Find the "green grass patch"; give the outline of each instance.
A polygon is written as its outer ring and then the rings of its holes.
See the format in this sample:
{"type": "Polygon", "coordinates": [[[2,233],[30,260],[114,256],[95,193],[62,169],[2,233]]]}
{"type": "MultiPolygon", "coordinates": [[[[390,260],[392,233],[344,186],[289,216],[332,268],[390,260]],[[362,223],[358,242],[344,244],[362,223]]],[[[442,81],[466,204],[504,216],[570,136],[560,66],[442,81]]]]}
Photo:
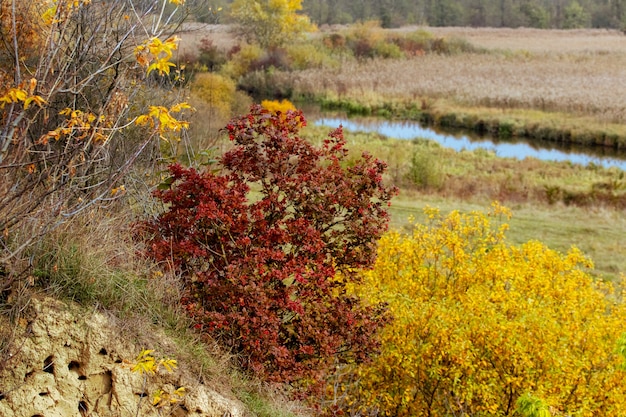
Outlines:
{"type": "MultiPolygon", "coordinates": [[[[514,216],[510,222],[509,237],[514,244],[531,240],[538,240],[557,250],[565,252],[574,244],[594,261],[598,275],[613,279],[626,270],[626,220],[622,215],[626,202],[626,180],[624,171],[614,168],[605,168],[595,165],[583,166],[566,162],[554,162],[531,159],[521,160],[497,157],[493,152],[481,149],[457,152],[426,139],[418,139],[411,141],[390,139],[378,134],[345,131],[349,150],[356,155],[365,150],[388,163],[387,179],[400,187],[400,195],[394,200],[391,209],[393,228],[405,228],[408,224],[408,219],[411,215],[419,221],[423,218],[422,211],[425,206],[438,207],[444,212],[455,211],[487,210],[492,201],[498,201],[512,209],[514,216]]],[[[327,127],[309,126],[303,133],[313,141],[320,141],[329,131],[327,127]]]]}

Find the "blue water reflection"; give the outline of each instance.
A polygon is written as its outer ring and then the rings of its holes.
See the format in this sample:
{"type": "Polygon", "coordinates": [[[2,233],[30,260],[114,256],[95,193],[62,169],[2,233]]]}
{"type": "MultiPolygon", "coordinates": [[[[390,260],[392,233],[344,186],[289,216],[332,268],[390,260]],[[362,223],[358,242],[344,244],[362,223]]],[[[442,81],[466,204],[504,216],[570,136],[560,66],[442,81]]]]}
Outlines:
{"type": "Polygon", "coordinates": [[[545,147],[539,146],[535,143],[531,144],[524,142],[495,141],[487,138],[471,138],[466,135],[452,135],[438,132],[414,122],[398,121],[384,121],[373,119],[350,119],[335,117],[321,117],[314,121],[315,125],[325,126],[336,128],[341,124],[346,130],[378,133],[390,138],[404,139],[425,138],[435,141],[444,146],[458,151],[465,150],[485,149],[493,151],[498,157],[510,157],[520,159],[530,157],[542,160],[557,161],[569,161],[576,164],[587,165],[591,163],[606,167],[617,167],[626,171],[626,156],[622,159],[616,156],[596,155],[590,154],[591,150],[580,148],[573,150],[554,149],[555,144],[544,142],[545,147]]]}

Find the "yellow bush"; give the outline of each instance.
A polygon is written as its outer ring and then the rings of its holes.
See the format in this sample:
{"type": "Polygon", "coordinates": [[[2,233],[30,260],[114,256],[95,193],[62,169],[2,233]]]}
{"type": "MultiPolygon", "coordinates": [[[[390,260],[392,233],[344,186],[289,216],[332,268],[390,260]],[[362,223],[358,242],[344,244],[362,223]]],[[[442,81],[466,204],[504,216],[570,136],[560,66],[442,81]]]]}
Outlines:
{"type": "Polygon", "coordinates": [[[273,100],[263,100],[260,105],[267,110],[275,113],[280,112],[284,114],[288,111],[292,110],[296,110],[295,105],[286,99],[281,100],[283,101],[273,100]]]}
{"type": "Polygon", "coordinates": [[[235,98],[236,86],[234,82],[230,79],[214,73],[202,73],[197,75],[192,84],[191,88],[195,95],[215,110],[218,116],[225,118],[231,117],[231,110],[233,106],[235,98]]]}
{"type": "Polygon", "coordinates": [[[365,272],[365,283],[354,291],[374,303],[387,302],[394,319],[382,333],[382,351],[373,363],[359,370],[360,388],[348,401],[395,416],[427,416],[472,415],[508,416],[524,411],[515,409],[531,393],[556,415],[597,416],[621,415],[626,408],[626,385],[617,346],[626,321],[626,309],[613,284],[594,280],[585,270],[592,265],[576,248],[563,255],[534,240],[516,247],[507,242],[504,233],[508,225],[494,226],[493,220],[508,213],[496,204],[490,214],[454,212],[443,218],[436,210],[428,210],[429,224],[416,224],[411,234],[390,232],[380,240],[378,259],[373,270],[365,272]]]}

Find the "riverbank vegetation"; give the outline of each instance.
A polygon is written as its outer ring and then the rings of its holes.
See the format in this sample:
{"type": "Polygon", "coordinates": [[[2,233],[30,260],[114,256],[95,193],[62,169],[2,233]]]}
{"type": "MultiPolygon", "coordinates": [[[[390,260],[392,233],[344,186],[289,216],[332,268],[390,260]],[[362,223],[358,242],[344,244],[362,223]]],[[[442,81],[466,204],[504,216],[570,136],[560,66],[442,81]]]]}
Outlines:
{"type": "MultiPolygon", "coordinates": [[[[248,44],[222,51],[230,60],[218,69],[221,75],[234,79],[240,89],[258,97],[288,98],[293,101],[316,102],[329,109],[341,109],[353,114],[409,119],[440,126],[463,128],[504,138],[521,137],[565,143],[604,146],[618,149],[626,147],[626,128],[621,97],[625,94],[621,79],[626,57],[621,46],[624,34],[616,30],[573,30],[565,31],[528,29],[406,28],[385,30],[373,21],[345,27],[327,28],[280,47],[266,50],[248,44]]],[[[188,53],[183,57],[192,67],[199,57],[188,53]]],[[[219,55],[217,45],[212,45],[213,54],[219,55]]]]}
{"type": "MultiPolygon", "coordinates": [[[[462,48],[452,48],[448,51],[391,59],[377,58],[344,62],[340,67],[292,72],[276,75],[279,79],[284,76],[286,85],[291,85],[293,96],[320,100],[325,107],[345,109],[356,114],[376,114],[391,117],[410,118],[442,126],[461,127],[502,137],[519,136],[547,140],[616,147],[625,147],[626,131],[623,126],[621,71],[626,56],[613,41],[624,35],[603,31],[573,32],[568,36],[554,32],[543,32],[541,42],[534,30],[518,29],[515,34],[528,42],[508,46],[517,49],[502,49],[507,43],[499,47],[493,41],[493,32],[483,38],[477,35],[462,48]],[[568,42],[570,47],[561,50],[560,45],[568,42]]],[[[432,37],[450,42],[458,32],[444,31],[441,38],[434,31],[432,37]]],[[[408,32],[403,35],[410,39],[416,32],[408,32]]]]}

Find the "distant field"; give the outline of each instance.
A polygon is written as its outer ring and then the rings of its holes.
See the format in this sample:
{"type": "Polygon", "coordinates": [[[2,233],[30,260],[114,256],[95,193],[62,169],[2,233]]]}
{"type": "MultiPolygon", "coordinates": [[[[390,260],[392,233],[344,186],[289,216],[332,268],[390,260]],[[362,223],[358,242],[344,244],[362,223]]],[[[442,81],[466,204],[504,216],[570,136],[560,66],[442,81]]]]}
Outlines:
{"type": "Polygon", "coordinates": [[[385,60],[346,63],[338,70],[310,70],[299,74],[299,81],[295,81],[296,89],[313,91],[319,88],[330,89],[346,96],[361,96],[373,93],[388,99],[408,99],[426,96],[440,98],[452,98],[464,104],[510,108],[532,108],[590,114],[608,122],[625,122],[624,99],[626,92],[626,55],[622,54],[564,57],[513,55],[509,56],[468,54],[461,56],[432,55],[399,61],[385,60]]]}
{"type": "MultiPolygon", "coordinates": [[[[275,82],[285,86],[296,95],[331,96],[355,100],[369,104],[384,101],[420,101],[424,98],[443,99],[465,106],[481,106],[506,109],[533,109],[590,116],[601,123],[626,123],[626,37],[618,31],[598,30],[577,30],[567,31],[527,29],[419,28],[408,27],[383,32],[403,35],[418,30],[426,30],[435,36],[448,39],[460,37],[484,52],[480,53],[461,53],[448,55],[432,54],[400,59],[385,59],[379,58],[359,60],[344,58],[336,65],[275,73],[275,82]]],[[[206,36],[221,45],[230,45],[233,39],[227,40],[228,34],[211,27],[206,36]]],[[[182,36],[187,45],[200,37],[201,31],[196,30],[182,36]]],[[[315,35],[309,42],[317,45],[315,38],[330,34],[328,29],[315,35]]]]}
{"type": "MultiPolygon", "coordinates": [[[[492,49],[517,50],[523,50],[535,53],[626,53],[626,36],[619,30],[595,29],[559,30],[548,30],[524,28],[513,29],[509,28],[500,28],[430,27],[425,29],[439,37],[459,37],[467,40],[476,46],[492,49]]],[[[417,29],[417,27],[406,27],[398,30],[404,32],[417,29]]]]}
{"type": "Polygon", "coordinates": [[[202,39],[210,40],[214,45],[223,50],[227,51],[238,43],[233,32],[234,28],[230,25],[223,25],[207,24],[195,22],[190,22],[184,24],[180,33],[177,35],[181,40],[179,44],[179,55],[184,56],[190,54],[194,55],[198,53],[198,48],[202,39]]]}

